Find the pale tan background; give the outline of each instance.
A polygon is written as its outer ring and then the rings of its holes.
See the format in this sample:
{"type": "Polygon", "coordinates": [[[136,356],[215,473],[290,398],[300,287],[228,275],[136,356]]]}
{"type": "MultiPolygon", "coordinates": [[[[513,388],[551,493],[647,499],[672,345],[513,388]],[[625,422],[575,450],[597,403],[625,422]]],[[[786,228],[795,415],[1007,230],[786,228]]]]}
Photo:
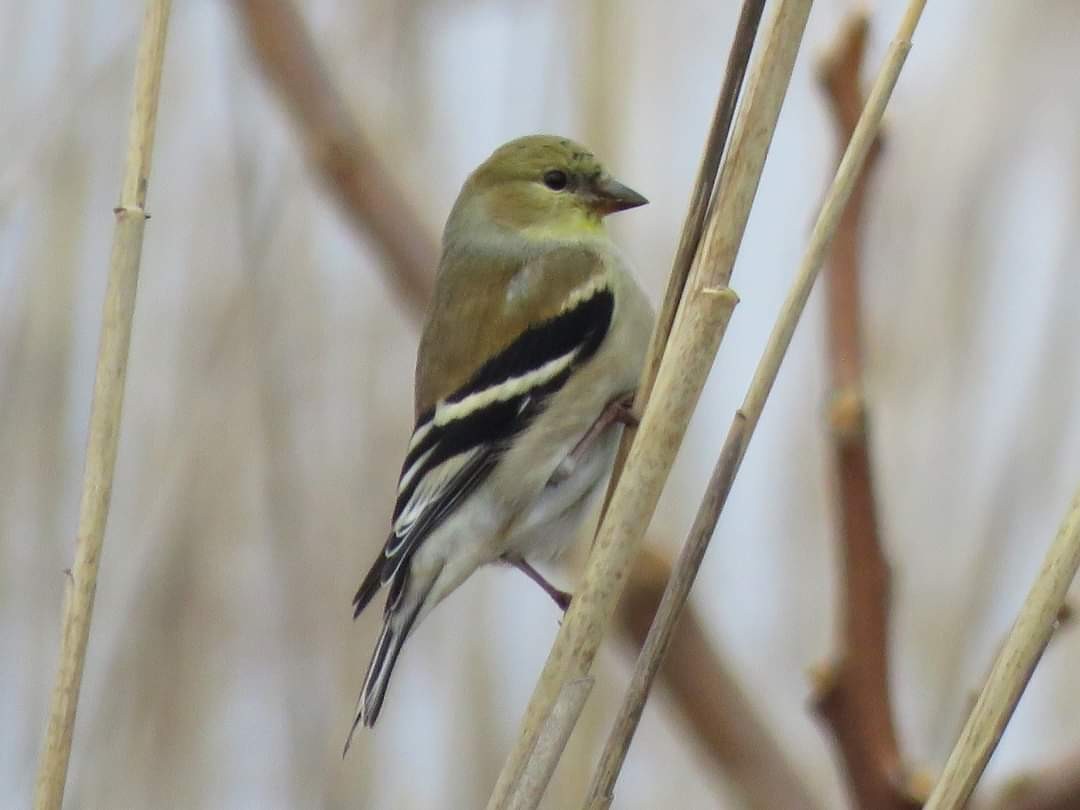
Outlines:
{"type": "MultiPolygon", "coordinates": [[[[409,431],[415,326],[379,273],[377,254],[350,231],[309,173],[285,115],[258,75],[233,8],[219,0],[176,2],[169,42],[120,456],[69,783],[69,808],[180,807],[475,808],[486,797],[557,626],[553,606],[515,572],[482,571],[420,628],[404,653],[377,732],[362,734],[345,763],[339,753],[376,629],[377,610],[353,625],[348,602],[385,531],[400,456],[409,431]]],[[[891,111],[888,146],[871,189],[865,246],[868,381],[884,526],[895,573],[895,697],[903,745],[916,764],[940,768],[975,687],[1024,592],[1080,475],[1080,7],[1065,0],[932,2],[891,111]]],[[[0,807],[27,806],[57,652],[63,570],[70,562],[96,338],[126,126],[140,3],[110,0],[76,3],[0,3],[0,695],[0,807]]],[[[613,227],[655,298],[667,273],[736,13],[736,2],[318,2],[301,6],[351,106],[433,230],[438,229],[466,172],[503,140],[539,129],[585,139],[653,205],[620,217],[613,227]]],[[[806,711],[808,669],[831,650],[835,580],[823,413],[823,327],[815,298],[755,439],[695,593],[695,604],[824,807],[844,807],[844,793],[824,735],[806,711]]],[[[834,155],[832,131],[810,68],[851,3],[823,0],[816,7],[734,278],[740,304],[654,529],[673,546],[685,529],[801,248],[834,155]]],[[[1054,642],[989,770],[990,785],[1080,747],[1080,636],[1072,629],[1054,642]]],[[[620,809],[739,807],[659,698],[651,704],[618,790],[620,809]]],[[[615,647],[599,659],[599,685],[546,806],[574,807],[628,667],[615,647]]],[[[869,64],[877,65],[901,4],[877,3],[869,64]]]]}

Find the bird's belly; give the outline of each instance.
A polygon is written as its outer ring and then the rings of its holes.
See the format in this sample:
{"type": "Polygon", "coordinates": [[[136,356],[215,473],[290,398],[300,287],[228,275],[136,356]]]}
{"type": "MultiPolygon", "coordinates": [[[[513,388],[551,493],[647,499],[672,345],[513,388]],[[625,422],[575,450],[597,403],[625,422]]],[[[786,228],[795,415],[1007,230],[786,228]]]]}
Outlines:
{"type": "Polygon", "coordinates": [[[530,559],[549,559],[562,553],[577,539],[583,521],[600,492],[612,465],[620,433],[618,426],[612,426],[596,439],[595,443],[581,455],[566,474],[553,477],[522,515],[508,539],[508,553],[530,559]]]}

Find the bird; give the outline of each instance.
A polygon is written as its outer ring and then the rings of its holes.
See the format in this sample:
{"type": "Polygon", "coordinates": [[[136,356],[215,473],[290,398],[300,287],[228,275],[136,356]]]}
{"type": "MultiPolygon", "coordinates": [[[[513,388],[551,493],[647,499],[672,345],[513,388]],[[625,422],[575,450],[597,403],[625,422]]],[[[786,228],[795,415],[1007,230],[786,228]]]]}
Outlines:
{"type": "Polygon", "coordinates": [[[374,648],[345,747],[346,753],[358,725],[375,726],[399,652],[413,628],[480,566],[502,562],[520,568],[566,610],[570,597],[546,581],[529,560],[552,558],[572,544],[611,469],[622,425],[635,423],[631,405],[649,343],[654,317],[650,302],[606,231],[605,216],[647,204],[646,198],[614,178],[585,146],[558,135],[529,135],[501,145],[468,176],[447,219],[432,301],[426,315],[415,368],[415,425],[402,463],[388,539],[353,598],[354,620],[387,587],[382,628],[374,648]]]}

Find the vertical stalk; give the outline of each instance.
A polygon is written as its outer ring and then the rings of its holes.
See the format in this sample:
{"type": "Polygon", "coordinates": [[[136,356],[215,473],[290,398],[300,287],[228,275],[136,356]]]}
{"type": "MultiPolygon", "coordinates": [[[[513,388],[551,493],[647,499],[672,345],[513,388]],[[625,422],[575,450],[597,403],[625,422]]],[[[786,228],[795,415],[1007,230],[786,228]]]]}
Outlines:
{"type": "Polygon", "coordinates": [[[1074,498],[1015,622],[999,654],[924,810],[956,810],[965,807],[977,783],[990,759],[1037,664],[1051,637],[1071,583],[1080,568],[1080,490],[1074,498]]]}
{"type": "Polygon", "coordinates": [[[168,20],[171,0],[149,0],[143,21],[136,64],[134,104],[130,122],[126,166],[116,219],[91,409],[74,563],[69,573],[65,594],[59,666],[51,700],[44,748],[39,763],[34,802],[35,810],[58,810],[62,805],[101,555],[114,474],[139,267],[146,216],[145,205],[168,20]]]}

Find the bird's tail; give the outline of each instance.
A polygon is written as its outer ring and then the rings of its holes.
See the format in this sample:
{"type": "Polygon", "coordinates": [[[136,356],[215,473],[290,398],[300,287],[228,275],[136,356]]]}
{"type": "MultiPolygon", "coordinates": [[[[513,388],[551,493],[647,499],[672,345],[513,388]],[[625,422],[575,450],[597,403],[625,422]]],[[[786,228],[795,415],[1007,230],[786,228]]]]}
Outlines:
{"type": "Polygon", "coordinates": [[[413,626],[418,615],[420,606],[417,605],[406,611],[393,611],[387,614],[372,656],[358,701],[354,720],[347,739],[343,755],[347,752],[356,729],[361,723],[368,728],[373,727],[381,709],[392,672],[403,644],[413,626]]]}

